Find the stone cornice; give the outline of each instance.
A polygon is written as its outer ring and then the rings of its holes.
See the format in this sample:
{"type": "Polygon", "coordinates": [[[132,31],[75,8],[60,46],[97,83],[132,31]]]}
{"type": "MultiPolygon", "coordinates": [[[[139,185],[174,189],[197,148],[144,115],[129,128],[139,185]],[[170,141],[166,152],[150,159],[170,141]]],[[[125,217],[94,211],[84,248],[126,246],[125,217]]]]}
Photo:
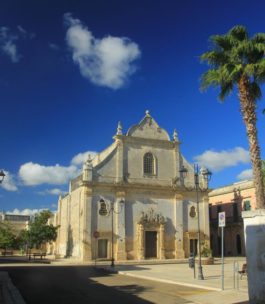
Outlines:
{"type": "Polygon", "coordinates": [[[132,137],[124,135],[116,135],[113,137],[116,141],[120,141],[124,144],[128,143],[129,144],[144,144],[151,145],[156,147],[160,147],[175,148],[179,147],[180,143],[181,142],[165,140],[157,139],[153,139],[137,137],[132,137]]]}
{"type": "Polygon", "coordinates": [[[184,198],[187,197],[187,191],[183,191],[183,189],[179,187],[165,186],[154,185],[142,184],[138,184],[136,183],[132,184],[123,182],[121,183],[114,183],[94,182],[86,182],[88,183],[84,183],[79,187],[85,186],[97,190],[101,188],[103,189],[110,190],[114,192],[119,193],[135,192],[135,190],[138,190],[138,193],[147,191],[151,191],[154,193],[168,194],[175,197],[177,195],[184,198]]]}
{"type": "Polygon", "coordinates": [[[236,183],[226,186],[218,188],[213,190],[209,193],[209,197],[231,193],[235,190],[233,189],[240,190],[244,190],[254,188],[254,185],[252,180],[247,180],[249,181],[245,181],[237,183],[236,183]]]}

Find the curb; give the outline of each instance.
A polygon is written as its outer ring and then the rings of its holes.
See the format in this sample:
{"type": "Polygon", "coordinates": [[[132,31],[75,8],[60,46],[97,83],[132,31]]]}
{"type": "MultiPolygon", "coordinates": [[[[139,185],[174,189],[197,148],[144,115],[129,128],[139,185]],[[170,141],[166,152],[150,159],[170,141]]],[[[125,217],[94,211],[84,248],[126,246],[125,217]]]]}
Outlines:
{"type": "Polygon", "coordinates": [[[154,281],[158,282],[171,284],[184,286],[191,287],[195,288],[208,290],[215,291],[222,291],[222,289],[213,287],[205,286],[189,283],[182,282],[169,280],[165,279],[161,279],[148,276],[139,275],[126,272],[127,271],[121,271],[104,267],[101,267],[96,269],[101,269],[108,272],[113,273],[124,275],[136,278],[154,281]]]}
{"type": "Polygon", "coordinates": [[[211,287],[199,285],[188,283],[181,282],[164,279],[152,278],[154,277],[146,276],[142,276],[136,275],[129,273],[121,271],[117,271],[118,274],[124,275],[141,279],[141,278],[143,279],[150,280],[158,282],[172,284],[184,286],[196,288],[201,289],[216,291],[222,291],[222,289],[218,288],[211,287]]]}

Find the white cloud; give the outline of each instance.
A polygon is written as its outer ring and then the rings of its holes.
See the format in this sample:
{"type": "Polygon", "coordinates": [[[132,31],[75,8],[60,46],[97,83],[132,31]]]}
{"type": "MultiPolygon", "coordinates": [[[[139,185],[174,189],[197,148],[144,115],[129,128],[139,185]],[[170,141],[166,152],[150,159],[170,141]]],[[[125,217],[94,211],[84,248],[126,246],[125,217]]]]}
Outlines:
{"type": "Polygon", "coordinates": [[[24,209],[20,211],[20,210],[16,208],[17,209],[14,209],[13,211],[9,211],[5,212],[8,214],[21,215],[33,215],[42,211],[44,209],[24,209]]]}
{"type": "Polygon", "coordinates": [[[219,152],[212,150],[208,150],[203,153],[200,155],[194,157],[194,160],[200,164],[213,171],[220,171],[226,168],[238,165],[238,164],[243,163],[245,164],[250,162],[250,160],[249,151],[241,147],[235,147],[234,149],[226,150],[221,151],[219,152]]]}
{"type": "Polygon", "coordinates": [[[83,164],[88,158],[88,155],[90,155],[93,160],[94,156],[95,158],[96,152],[92,151],[85,151],[87,152],[80,153],[76,155],[72,158],[71,163],[72,165],[79,166],[83,164]]]}
{"type": "Polygon", "coordinates": [[[47,195],[47,194],[59,196],[57,195],[63,195],[67,192],[65,191],[64,191],[58,188],[53,188],[55,189],[46,189],[45,191],[39,192],[38,193],[42,195],[47,195]]]}
{"type": "Polygon", "coordinates": [[[0,30],[0,47],[1,51],[9,57],[10,57],[11,61],[14,63],[18,62],[21,56],[18,54],[17,47],[15,43],[16,40],[18,40],[18,36],[16,35],[11,34],[9,28],[5,27],[1,27],[0,30]]]}
{"type": "MultiPolygon", "coordinates": [[[[82,164],[86,161],[89,154],[93,159],[97,153],[93,151],[87,151],[85,152],[76,154],[72,159],[69,166],[61,166],[57,164],[53,166],[47,166],[36,163],[30,162],[21,165],[18,173],[18,177],[24,186],[34,186],[43,184],[58,185],[62,185],[67,183],[73,178],[74,178],[80,174],[82,164]]],[[[4,189],[11,191],[16,191],[17,187],[14,181],[13,177],[9,172],[5,171],[6,176],[2,185],[4,189]]],[[[48,194],[55,195],[62,195],[66,193],[66,192],[58,188],[49,189],[37,193],[44,195],[48,194]]]]}
{"type": "Polygon", "coordinates": [[[67,44],[72,51],[73,61],[79,66],[81,74],[95,84],[101,86],[105,86],[113,89],[117,89],[123,86],[130,75],[134,73],[136,69],[133,62],[140,57],[141,52],[137,44],[133,42],[129,39],[124,37],[116,37],[108,36],[101,39],[96,39],[88,28],[84,26],[80,20],[72,18],[71,13],[64,14],[64,21],[68,28],[66,34],[66,40],[67,44]]]}
{"type": "Polygon", "coordinates": [[[253,171],[252,169],[248,169],[241,172],[241,173],[237,175],[237,179],[242,180],[248,180],[253,178],[253,171]]]}
{"type": "Polygon", "coordinates": [[[14,180],[14,176],[9,172],[8,171],[4,171],[5,175],[4,179],[1,185],[2,187],[3,188],[8,191],[17,191],[18,189],[14,180]]]}
{"type": "Polygon", "coordinates": [[[13,63],[17,63],[21,58],[22,57],[19,53],[17,47],[17,43],[19,39],[27,39],[27,38],[31,39],[35,37],[35,34],[27,32],[25,29],[20,26],[17,27],[17,30],[15,34],[10,32],[12,31],[8,28],[9,27],[2,26],[4,27],[0,27],[0,49],[4,54],[8,56],[13,63]]]}
{"type": "Polygon", "coordinates": [[[22,181],[25,185],[29,185],[52,184],[63,184],[67,183],[70,179],[78,175],[78,170],[76,166],[72,166],[64,167],[59,165],[51,166],[45,166],[35,163],[29,162],[22,165],[19,170],[19,175],[22,181]]]}

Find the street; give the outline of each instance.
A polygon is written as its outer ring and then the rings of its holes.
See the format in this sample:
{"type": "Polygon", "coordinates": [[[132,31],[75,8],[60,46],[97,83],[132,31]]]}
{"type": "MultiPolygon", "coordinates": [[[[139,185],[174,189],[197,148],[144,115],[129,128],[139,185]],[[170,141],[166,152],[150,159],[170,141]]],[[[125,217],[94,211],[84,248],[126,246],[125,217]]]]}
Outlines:
{"type": "Polygon", "coordinates": [[[57,304],[62,303],[66,304],[103,303],[164,303],[172,304],[175,303],[179,304],[192,303],[186,299],[189,296],[204,293],[209,293],[209,291],[176,285],[157,282],[120,275],[106,272],[100,269],[96,269],[91,266],[34,266],[17,266],[15,267],[5,266],[1,269],[8,272],[14,284],[19,290],[27,304],[57,304]]]}

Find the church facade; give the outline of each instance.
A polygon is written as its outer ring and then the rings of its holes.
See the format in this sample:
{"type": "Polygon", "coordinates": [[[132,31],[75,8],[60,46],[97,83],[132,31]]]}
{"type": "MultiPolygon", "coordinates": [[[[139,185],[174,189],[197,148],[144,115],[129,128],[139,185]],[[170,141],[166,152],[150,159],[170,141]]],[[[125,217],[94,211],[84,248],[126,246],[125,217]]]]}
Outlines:
{"type": "MultiPolygon", "coordinates": [[[[147,110],[146,115],[138,124],[134,125],[124,134],[120,122],[112,144],[92,159],[89,157],[85,163],[81,174],[70,182],[69,193],[59,198],[57,215],[55,216],[56,224],[60,226],[54,249],[56,254],[65,257],[75,257],[81,260],[86,261],[98,259],[132,260],[157,259],[178,259],[189,257],[190,253],[198,251],[198,214],[195,191],[186,189],[194,187],[194,174],[193,167],[188,163],[180,152],[180,144],[176,130],[171,140],[167,132],[159,126],[147,110]],[[185,184],[180,175],[180,169],[183,165],[188,169],[188,173],[185,184]]],[[[200,215],[200,236],[203,243],[209,246],[209,221],[208,198],[207,193],[200,193],[199,201],[200,215]]],[[[206,182],[201,178],[200,182],[204,187],[206,182]]]]}

